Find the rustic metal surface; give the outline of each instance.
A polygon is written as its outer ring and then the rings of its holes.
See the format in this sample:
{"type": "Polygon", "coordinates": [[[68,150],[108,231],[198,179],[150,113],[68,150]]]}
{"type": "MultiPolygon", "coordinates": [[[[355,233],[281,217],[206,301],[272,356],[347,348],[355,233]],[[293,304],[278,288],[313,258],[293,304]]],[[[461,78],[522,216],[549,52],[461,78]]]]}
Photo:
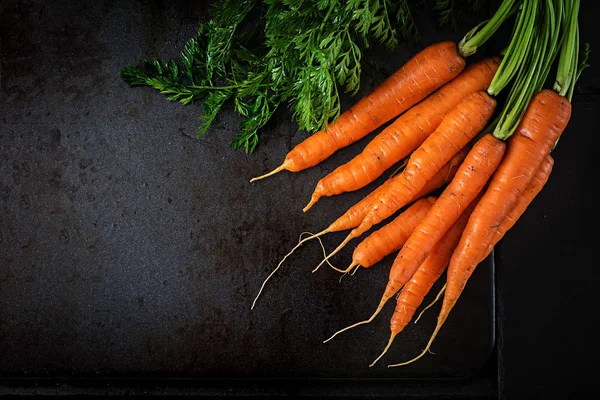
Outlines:
{"type": "MultiPolygon", "coordinates": [[[[374,187],[321,201],[305,214],[301,213],[318,179],[359,152],[372,135],[316,167],[298,174],[284,172],[251,185],[247,180],[275,167],[306,134],[296,130],[286,109],[264,130],[261,144],[251,156],[227,147],[240,121],[231,109],[222,113],[204,138],[195,139],[201,107],[170,103],[152,89],[129,89],[118,76],[120,68],[145,58],[174,56],[207,14],[205,2],[9,1],[0,3],[1,48],[0,137],[0,377],[93,377],[377,378],[462,378],[478,371],[490,356],[494,340],[493,268],[490,258],[478,270],[433,347],[435,353],[404,369],[385,369],[386,363],[405,360],[420,352],[434,326],[437,307],[397,337],[395,345],[377,367],[367,367],[387,341],[392,304],[371,325],[358,328],[326,344],[320,343],[336,330],[371,314],[383,290],[392,258],[338,282],[339,274],[326,268],[311,274],[323,253],[315,241],[298,250],[268,284],[254,311],[248,309],[263,279],[296,242],[301,231],[319,231],[374,187]]],[[[376,55],[384,74],[401,65],[418,47],[406,46],[393,57],[376,55]]],[[[343,239],[343,234],[331,234],[322,240],[329,251],[343,239]]],[[[351,247],[332,260],[341,267],[350,263],[351,247]]],[[[441,35],[424,32],[423,44],[437,40],[441,35]]],[[[423,17],[424,24],[432,28],[435,21],[423,17]]],[[[373,86],[366,79],[362,94],[373,86]]],[[[469,26],[482,18],[471,15],[469,26]]],[[[444,36],[459,38],[463,31],[444,36]]]]}

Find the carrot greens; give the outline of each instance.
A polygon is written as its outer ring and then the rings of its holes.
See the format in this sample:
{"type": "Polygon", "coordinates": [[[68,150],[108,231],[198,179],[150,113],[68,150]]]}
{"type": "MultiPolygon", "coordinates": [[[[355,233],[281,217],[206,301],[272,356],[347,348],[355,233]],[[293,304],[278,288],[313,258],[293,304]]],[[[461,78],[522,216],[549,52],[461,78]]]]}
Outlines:
{"type": "MultiPolygon", "coordinates": [[[[390,51],[396,48],[400,40],[418,40],[419,33],[414,16],[423,7],[419,0],[344,0],[284,0],[223,0],[213,2],[210,20],[201,23],[197,33],[186,44],[178,60],[144,60],[137,66],[132,65],[122,69],[119,76],[130,86],[148,86],[167,96],[168,100],[184,104],[201,103],[203,111],[197,135],[202,135],[208,130],[225,104],[233,103],[234,111],[243,117],[238,132],[230,143],[230,147],[251,153],[259,143],[259,132],[271,119],[278,109],[288,106],[299,129],[312,132],[323,130],[340,115],[340,100],[343,93],[356,95],[360,87],[363,68],[367,63],[363,56],[365,50],[377,43],[384,45],[390,51]]],[[[459,6],[452,2],[438,0],[435,7],[449,24],[458,17],[451,12],[459,6]]],[[[480,1],[471,1],[460,6],[461,11],[480,8],[480,1]]]]}

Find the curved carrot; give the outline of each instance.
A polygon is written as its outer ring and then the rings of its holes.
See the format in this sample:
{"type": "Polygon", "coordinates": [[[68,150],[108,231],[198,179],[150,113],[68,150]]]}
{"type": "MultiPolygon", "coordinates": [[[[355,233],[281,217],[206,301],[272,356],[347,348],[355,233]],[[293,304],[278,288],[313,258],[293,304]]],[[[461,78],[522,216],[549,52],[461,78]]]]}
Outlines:
{"type": "Polygon", "coordinates": [[[390,321],[390,338],[382,353],[370,364],[371,368],[387,352],[397,335],[406,327],[413,317],[417,309],[421,304],[433,285],[443,273],[447,266],[453,251],[456,247],[473,209],[475,204],[471,203],[465,211],[452,226],[436,244],[433,249],[400,293],[397,299],[395,310],[390,321]]]}
{"type": "Polygon", "coordinates": [[[389,273],[389,279],[382,297],[376,309],[369,319],[352,325],[337,332],[340,333],[353,327],[371,322],[383,308],[387,301],[395,295],[401,287],[409,281],[436,245],[468,209],[475,207],[475,200],[480,196],[484,187],[500,163],[505,152],[506,143],[497,139],[490,134],[487,134],[477,141],[457,171],[456,175],[414,230],[396,257],[389,273]]]}
{"type": "Polygon", "coordinates": [[[454,108],[466,96],[474,92],[487,89],[497,70],[500,61],[499,57],[488,57],[469,66],[455,78],[443,86],[399,117],[390,125],[380,133],[365,147],[363,151],[346,164],[340,166],[319,181],[313,193],[310,201],[303,211],[307,211],[323,196],[330,196],[360,189],[379,177],[383,172],[408,155],[415,149],[438,127],[444,116],[454,108]]]}
{"type": "Polygon", "coordinates": [[[270,176],[283,170],[297,172],[316,165],[330,156],[338,150],[355,142],[408,109],[438,88],[458,75],[465,68],[465,59],[458,54],[456,42],[445,41],[430,45],[414,56],[378,87],[341,115],[336,121],[329,124],[326,131],[318,131],[299,144],[287,154],[283,163],[274,170],[264,175],[251,179],[251,182],[270,176]]]}
{"type": "Polygon", "coordinates": [[[467,282],[477,265],[487,257],[498,237],[499,228],[530,183],[566,127],[571,116],[571,104],[566,98],[551,90],[543,89],[532,98],[515,132],[509,137],[506,155],[490,182],[489,186],[475,208],[469,220],[464,233],[450,261],[444,298],[436,327],[424,351],[419,355],[411,360],[393,366],[405,365],[420,358],[427,352],[461,294],[467,282]]]}
{"type": "Polygon", "coordinates": [[[347,273],[360,266],[368,268],[382,260],[386,256],[400,249],[412,233],[415,228],[427,213],[436,200],[435,196],[429,196],[418,200],[400,214],[393,220],[368,236],[355,248],[352,258],[352,262],[346,270],[339,270],[339,272],[347,273]]]}
{"type": "Polygon", "coordinates": [[[354,228],[341,244],[316,267],[315,271],[332,256],[338,252],[351,240],[361,235],[373,226],[387,218],[399,209],[407,204],[413,196],[425,186],[426,182],[432,178],[450,159],[470,142],[484,127],[493,113],[497,102],[484,91],[477,91],[467,96],[449,113],[445,117],[438,127],[411,155],[406,167],[377,198],[372,204],[368,213],[358,227],[354,228]]]}

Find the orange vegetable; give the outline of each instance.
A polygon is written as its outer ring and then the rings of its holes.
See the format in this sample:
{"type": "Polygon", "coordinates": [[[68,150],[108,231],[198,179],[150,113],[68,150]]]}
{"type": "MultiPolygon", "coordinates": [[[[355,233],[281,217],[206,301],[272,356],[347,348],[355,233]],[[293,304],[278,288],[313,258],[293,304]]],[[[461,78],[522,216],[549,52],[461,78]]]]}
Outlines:
{"type": "Polygon", "coordinates": [[[566,127],[571,116],[571,104],[566,98],[551,90],[545,89],[533,96],[522,119],[514,133],[509,137],[506,155],[491,180],[488,187],[470,217],[463,235],[452,256],[449,264],[444,298],[436,327],[423,353],[409,361],[395,365],[404,365],[414,361],[425,355],[461,294],[467,282],[477,265],[487,257],[500,236],[497,231],[512,210],[518,204],[519,198],[526,190],[536,172],[542,168],[554,145],[566,127]]]}
{"type": "Polygon", "coordinates": [[[400,293],[397,300],[395,310],[391,318],[390,325],[391,336],[382,353],[374,360],[370,366],[373,366],[387,352],[396,336],[405,328],[412,319],[417,309],[421,304],[433,285],[443,273],[447,266],[453,251],[456,247],[470,215],[474,207],[475,203],[471,203],[452,226],[436,244],[433,249],[400,293]]]}
{"type": "Polygon", "coordinates": [[[446,116],[438,127],[412,154],[405,169],[388,186],[377,198],[372,204],[369,211],[359,226],[353,229],[343,242],[314,269],[317,269],[332,256],[338,252],[351,240],[361,235],[372,227],[385,219],[407,204],[446,163],[472,140],[484,127],[493,113],[497,102],[483,91],[479,91],[467,96],[446,116]]]}
{"type": "Polygon", "coordinates": [[[360,266],[367,268],[379,262],[386,256],[400,249],[413,232],[415,228],[428,212],[437,199],[433,196],[429,196],[418,200],[400,214],[393,220],[368,236],[354,249],[351,265],[345,270],[337,270],[346,273],[360,266]]]}
{"type": "Polygon", "coordinates": [[[388,300],[396,294],[412,277],[437,244],[459,219],[467,209],[475,207],[474,202],[480,196],[484,187],[500,163],[505,152],[506,144],[488,133],[476,142],[457,171],[455,176],[414,230],[396,257],[390,271],[388,283],[378,306],[370,318],[341,330],[342,332],[356,326],[370,322],[378,315],[388,300]]]}
{"type": "Polygon", "coordinates": [[[385,123],[402,113],[426,97],[435,90],[458,75],[465,68],[465,59],[458,54],[456,44],[450,40],[430,45],[417,54],[373,91],[361,99],[351,108],[339,116],[337,121],[330,123],[326,131],[318,131],[299,144],[287,154],[283,163],[274,170],[264,175],[251,179],[251,182],[268,177],[283,170],[297,172],[319,164],[338,150],[354,143],[385,123]]]}
{"type": "Polygon", "coordinates": [[[360,189],[373,181],[394,164],[410,154],[414,150],[437,128],[446,114],[452,110],[465,96],[480,90],[486,90],[497,70],[500,61],[499,57],[490,57],[479,61],[469,66],[455,78],[406,112],[380,133],[365,147],[363,151],[347,163],[337,168],[318,182],[310,202],[304,209],[305,212],[323,196],[330,196],[360,189]]]}

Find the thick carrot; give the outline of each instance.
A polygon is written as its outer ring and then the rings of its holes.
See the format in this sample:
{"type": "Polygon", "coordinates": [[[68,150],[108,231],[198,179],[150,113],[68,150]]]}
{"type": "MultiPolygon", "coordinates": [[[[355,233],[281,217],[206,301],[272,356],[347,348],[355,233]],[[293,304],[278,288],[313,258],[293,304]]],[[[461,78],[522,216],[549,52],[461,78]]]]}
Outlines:
{"type": "Polygon", "coordinates": [[[458,54],[456,44],[450,40],[430,45],[417,54],[374,90],[345,112],[334,122],[329,124],[326,132],[320,131],[310,136],[289,152],[281,165],[274,170],[264,175],[251,179],[251,182],[270,176],[283,170],[297,172],[316,165],[330,156],[338,150],[355,142],[408,109],[438,88],[458,75],[465,68],[465,59],[458,54]]]}
{"type": "Polygon", "coordinates": [[[372,366],[387,352],[395,338],[408,324],[432,287],[442,274],[447,266],[453,251],[457,245],[475,204],[473,202],[436,244],[433,249],[400,293],[397,300],[395,310],[390,321],[390,338],[382,353],[369,365],[372,366]]]}
{"type": "Polygon", "coordinates": [[[442,238],[468,209],[475,207],[476,200],[481,196],[481,192],[500,163],[505,152],[506,144],[502,141],[497,139],[490,134],[486,134],[477,141],[459,168],[453,179],[414,230],[396,257],[389,273],[389,279],[381,299],[376,309],[369,319],[350,326],[338,332],[342,332],[356,326],[371,322],[383,308],[387,301],[395,295],[412,277],[420,266],[442,238]]]}
{"type": "Polygon", "coordinates": [[[455,78],[443,86],[402,115],[380,133],[365,147],[363,151],[347,163],[337,168],[318,182],[309,203],[304,209],[305,212],[323,196],[330,196],[360,189],[373,181],[394,164],[410,154],[415,149],[438,127],[444,116],[454,108],[466,96],[474,92],[487,89],[497,70],[500,61],[499,57],[490,57],[479,61],[469,66],[455,78]]]}
{"type": "Polygon", "coordinates": [[[450,260],[444,297],[436,327],[423,353],[411,360],[395,365],[404,365],[420,358],[427,352],[461,294],[476,266],[486,258],[498,237],[499,227],[518,202],[520,195],[525,192],[537,171],[542,168],[544,161],[568,124],[571,113],[571,104],[566,98],[551,90],[543,89],[532,98],[522,119],[514,132],[508,139],[507,153],[490,182],[488,187],[472,213],[461,239],[450,260]]]}
{"type": "Polygon", "coordinates": [[[449,113],[445,117],[438,127],[411,155],[405,169],[377,198],[372,204],[368,213],[358,227],[354,228],[341,244],[316,267],[315,271],[332,256],[338,252],[351,240],[361,235],[372,227],[390,216],[409,202],[412,197],[425,186],[426,182],[432,178],[442,167],[446,163],[472,140],[484,127],[493,113],[497,102],[483,91],[478,91],[467,96],[449,113]]]}
{"type": "Polygon", "coordinates": [[[368,268],[379,262],[385,257],[401,248],[412,233],[415,228],[427,213],[436,200],[436,196],[430,196],[419,199],[390,222],[368,236],[355,248],[352,258],[352,262],[346,270],[339,270],[339,272],[347,273],[360,266],[368,268]]]}

